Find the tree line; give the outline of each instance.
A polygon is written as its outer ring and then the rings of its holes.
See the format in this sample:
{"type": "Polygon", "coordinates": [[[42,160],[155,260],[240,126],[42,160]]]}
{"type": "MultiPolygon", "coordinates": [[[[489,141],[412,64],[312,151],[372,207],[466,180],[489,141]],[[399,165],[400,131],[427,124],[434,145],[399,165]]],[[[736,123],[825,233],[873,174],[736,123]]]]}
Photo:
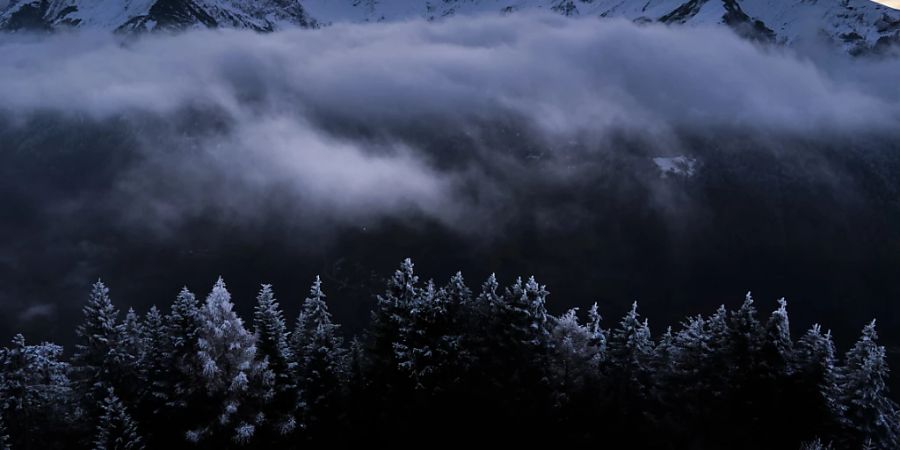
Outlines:
{"type": "Polygon", "coordinates": [[[69,358],[56,343],[30,344],[19,334],[0,353],[0,449],[88,448],[97,450],[159,448],[296,448],[378,443],[402,446],[480,443],[531,445],[540,443],[606,445],[615,448],[702,449],[893,449],[900,448],[900,410],[888,394],[885,347],[879,345],[874,321],[864,327],[858,341],[840,358],[829,332],[816,325],[795,339],[791,334],[785,300],[766,318],[759,317],[750,293],[737,309],[720,308],[711,314],[691,316],[654,337],[635,304],[619,321],[604,326],[596,303],[582,315],[576,308],[556,317],[545,309],[549,291],[532,277],[502,287],[492,274],[475,293],[458,272],[444,284],[420,280],[408,258],[387,282],[374,307],[368,329],[348,342],[329,312],[321,280],[316,277],[292,327],[288,326],[272,286],[262,284],[249,327],[233,309],[232,297],[220,277],[202,303],[185,287],[165,313],[154,306],[141,316],[130,308],[122,319],[102,281],[94,284],[76,332],[78,342],[69,358]]]}

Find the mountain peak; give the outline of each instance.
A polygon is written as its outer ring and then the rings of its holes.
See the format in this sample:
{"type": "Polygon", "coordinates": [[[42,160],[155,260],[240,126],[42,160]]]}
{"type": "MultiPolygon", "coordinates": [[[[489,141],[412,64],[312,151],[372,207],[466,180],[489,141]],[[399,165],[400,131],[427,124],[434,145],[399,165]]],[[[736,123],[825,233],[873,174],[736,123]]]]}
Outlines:
{"type": "Polygon", "coordinates": [[[145,31],[157,29],[180,29],[200,27],[221,27],[250,29],[258,31],[270,31],[289,26],[309,26],[311,21],[302,5],[296,0],[65,0],[7,0],[6,6],[0,10],[0,29],[9,30],[31,29],[50,30],[69,27],[102,29],[113,31],[145,31]]]}
{"type": "Polygon", "coordinates": [[[314,26],[318,23],[386,21],[415,19],[438,20],[456,15],[479,14],[508,14],[520,11],[545,11],[568,16],[623,18],[637,22],[656,22],[685,26],[723,25],[750,39],[793,45],[825,39],[853,54],[894,48],[900,41],[900,11],[868,0],[443,0],[439,2],[416,0],[71,0],[0,0],[0,30],[38,29],[47,30],[69,27],[106,29],[112,31],[140,31],[205,27],[222,27],[269,31],[296,26],[314,26]]]}

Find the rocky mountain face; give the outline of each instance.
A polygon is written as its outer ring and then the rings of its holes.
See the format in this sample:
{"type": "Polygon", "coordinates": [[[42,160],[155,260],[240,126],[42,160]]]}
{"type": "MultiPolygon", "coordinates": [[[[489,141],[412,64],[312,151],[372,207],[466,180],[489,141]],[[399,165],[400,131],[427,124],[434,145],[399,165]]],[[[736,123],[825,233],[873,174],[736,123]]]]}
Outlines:
{"type": "Polygon", "coordinates": [[[309,26],[313,23],[302,5],[295,0],[10,0],[0,14],[0,30],[49,30],[74,27],[79,28],[90,28],[114,31],[145,31],[161,29],[172,30],[201,27],[218,27],[250,29],[260,31],[272,31],[280,28],[296,26],[309,26]]]}
{"type": "Polygon", "coordinates": [[[309,27],[341,22],[393,21],[415,19],[438,20],[451,16],[475,14],[510,14],[522,11],[546,11],[567,16],[622,18],[638,22],[657,22],[689,26],[724,25],[751,39],[795,46],[824,39],[852,53],[895,50],[900,42],[900,11],[866,0],[0,0],[0,30],[50,30],[69,27],[86,27],[117,31],[169,30],[202,27],[223,27],[270,31],[288,27],[309,27]]]}
{"type": "Polygon", "coordinates": [[[900,11],[868,0],[449,0],[429,1],[407,0],[305,0],[304,5],[312,16],[323,23],[348,21],[385,21],[421,18],[436,20],[449,16],[492,12],[504,14],[530,10],[545,10],[568,16],[595,16],[626,19],[638,22],[657,22],[690,26],[723,25],[729,26],[742,35],[755,39],[790,45],[797,45],[824,38],[852,53],[885,50],[900,43],[900,11]]]}

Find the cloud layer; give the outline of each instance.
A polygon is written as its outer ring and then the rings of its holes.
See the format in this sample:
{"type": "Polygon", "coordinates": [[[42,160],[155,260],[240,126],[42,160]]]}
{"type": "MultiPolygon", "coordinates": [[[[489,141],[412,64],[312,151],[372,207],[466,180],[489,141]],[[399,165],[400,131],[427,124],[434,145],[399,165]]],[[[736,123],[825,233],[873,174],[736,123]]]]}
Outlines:
{"type": "Polygon", "coordinates": [[[159,124],[152,136],[138,136],[147,164],[128,171],[119,182],[131,203],[140,207],[140,221],[171,220],[207,203],[235,214],[250,210],[276,184],[281,194],[313,205],[319,213],[352,218],[417,210],[445,222],[460,216],[459,187],[471,182],[466,175],[435,168],[435,158],[454,158],[453,150],[409,142],[411,128],[423,133],[465,133],[486,123],[514,123],[547,148],[564,141],[597,147],[612,133],[624,131],[671,142],[676,131],[732,128],[761,133],[856,133],[893,128],[900,117],[895,80],[870,78],[873,73],[897,73],[898,62],[855,63],[854,74],[829,61],[822,65],[775,49],[760,49],[722,29],[675,29],[658,26],[638,26],[620,21],[566,20],[554,17],[518,16],[457,21],[335,26],[320,30],[257,34],[233,31],[199,31],[171,36],[146,36],[127,41],[101,34],[66,34],[47,37],[4,37],[0,45],[0,106],[15,123],[38,112],[57,112],[67,117],[98,122],[125,117],[131,126],[143,120],[159,124]],[[174,190],[159,186],[160,166],[167,166],[182,185],[174,190]],[[195,115],[214,116],[213,123],[200,123],[195,115]]]}
{"type": "MultiPolygon", "coordinates": [[[[237,31],[192,31],[175,35],[124,37],[90,33],[0,36],[0,193],[7,203],[0,231],[17,239],[0,245],[0,281],[11,285],[39,267],[60,280],[57,296],[127,260],[140,268],[140,257],[157,252],[154,261],[174,257],[152,246],[168,240],[194,252],[203,236],[225,243],[223,229],[264,240],[276,227],[279,244],[307,248],[341,237],[347,231],[413,224],[488,242],[479,250],[492,255],[503,253],[492,242],[518,249],[524,235],[566,239],[575,248],[601,248],[613,258],[639,251],[642,245],[704,232],[700,225],[731,216],[710,202],[723,190],[703,191],[699,185],[742,176],[759,181],[783,173],[794,190],[844,205],[867,196],[872,182],[890,196],[897,184],[885,177],[864,177],[836,163],[835,147],[876,155],[896,141],[900,112],[899,61],[865,60],[824,53],[797,55],[786,49],[757,47],[722,28],[672,28],[610,20],[570,20],[553,16],[519,14],[443,21],[353,25],[262,34],[237,31]],[[652,157],[698,157],[697,185],[659,175],[652,157]],[[649,232],[630,244],[623,216],[651,227],[649,232]],[[751,178],[724,163],[762,170],[751,178]]],[[[25,320],[53,316],[55,297],[28,308],[34,297],[48,295],[39,281],[0,300],[25,320]]],[[[759,211],[781,211],[762,190],[759,211]]]]}

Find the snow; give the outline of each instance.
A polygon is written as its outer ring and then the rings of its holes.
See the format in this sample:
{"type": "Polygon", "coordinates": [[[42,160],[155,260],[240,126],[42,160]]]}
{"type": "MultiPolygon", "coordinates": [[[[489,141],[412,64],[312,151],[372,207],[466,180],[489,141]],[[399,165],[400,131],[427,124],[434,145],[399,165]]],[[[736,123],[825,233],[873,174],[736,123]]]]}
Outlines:
{"type": "Polygon", "coordinates": [[[664,177],[671,175],[676,175],[688,177],[692,176],[696,173],[697,161],[695,158],[682,155],[677,156],[657,157],[651,158],[664,177]]]}
{"type": "MultiPolygon", "coordinates": [[[[460,15],[491,14],[500,15],[515,11],[555,11],[570,10],[570,14],[583,17],[615,17],[639,21],[657,21],[683,6],[688,0],[447,0],[434,1],[414,0],[298,0],[291,2],[276,0],[192,0],[191,8],[211,16],[219,26],[270,30],[306,24],[310,17],[321,24],[413,20],[435,20],[460,15]]],[[[871,48],[883,37],[900,38],[900,11],[869,0],[730,0],[735,2],[751,21],[759,21],[774,32],[778,41],[789,45],[815,39],[823,32],[839,45],[850,51],[871,48]]],[[[0,0],[0,30],[23,6],[45,7],[44,20],[51,26],[78,26],[112,31],[129,24],[145,30],[153,30],[161,24],[149,11],[158,0],[24,0],[20,1],[0,0]]],[[[699,9],[683,16],[677,22],[690,26],[722,25],[726,9],[725,0],[706,0],[699,9]]],[[[200,22],[181,24],[188,27],[203,27],[200,22]]]]}
{"type": "MultiPolygon", "coordinates": [[[[895,35],[900,29],[900,12],[869,0],[737,0],[740,7],[753,21],[758,20],[775,32],[777,41],[790,44],[816,38],[822,30],[837,43],[845,42],[844,36],[856,34],[862,37],[862,41],[840,44],[849,50],[859,46],[872,47],[881,37],[895,35]],[[877,25],[887,17],[887,22],[897,24],[892,28],[877,25]]],[[[302,3],[313,18],[322,23],[389,21],[421,19],[434,20],[456,15],[487,14],[501,14],[506,11],[550,10],[564,0],[446,0],[439,2],[428,2],[417,0],[308,0],[302,3]]],[[[631,20],[658,21],[684,4],[688,0],[596,0],[589,2],[573,0],[578,16],[622,17],[631,20]]],[[[726,12],[724,0],[710,0],[702,4],[695,14],[684,17],[684,25],[693,26],[721,25],[726,12]]]]}

